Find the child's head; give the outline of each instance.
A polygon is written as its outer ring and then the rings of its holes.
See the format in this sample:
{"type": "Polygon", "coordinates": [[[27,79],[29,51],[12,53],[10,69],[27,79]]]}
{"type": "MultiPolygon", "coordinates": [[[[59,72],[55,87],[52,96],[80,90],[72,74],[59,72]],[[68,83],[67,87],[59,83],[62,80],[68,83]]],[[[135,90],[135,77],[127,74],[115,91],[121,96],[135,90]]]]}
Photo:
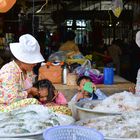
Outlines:
{"type": "Polygon", "coordinates": [[[78,78],[80,79],[77,80],[78,90],[81,91],[82,91],[83,97],[84,98],[88,98],[93,97],[93,99],[97,99],[98,98],[96,94],[95,95],[94,91],[91,93],[88,92],[84,90],[84,86],[86,82],[92,82],[92,79],[90,77],[86,76],[82,76],[78,78]]]}
{"type": "Polygon", "coordinates": [[[88,82],[92,82],[92,79],[90,77],[86,76],[82,76],[78,78],[77,82],[78,90],[82,91],[85,83],[88,82]]]}
{"type": "Polygon", "coordinates": [[[49,80],[45,79],[44,80],[40,80],[36,82],[33,86],[34,87],[38,88],[39,96],[39,100],[42,102],[51,102],[54,96],[55,96],[54,91],[55,91],[55,87],[53,85],[49,80]]]}

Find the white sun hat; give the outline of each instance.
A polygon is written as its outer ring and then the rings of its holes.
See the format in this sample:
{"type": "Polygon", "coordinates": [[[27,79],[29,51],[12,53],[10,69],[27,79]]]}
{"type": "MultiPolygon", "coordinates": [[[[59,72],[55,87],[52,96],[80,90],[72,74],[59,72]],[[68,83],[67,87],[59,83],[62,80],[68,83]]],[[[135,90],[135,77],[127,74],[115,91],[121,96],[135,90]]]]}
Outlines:
{"type": "Polygon", "coordinates": [[[136,34],[136,43],[138,46],[139,48],[140,46],[140,32],[139,30],[136,34]]]}
{"type": "Polygon", "coordinates": [[[40,47],[38,42],[32,35],[28,34],[26,34],[22,35],[19,39],[19,42],[15,43],[10,43],[10,49],[15,58],[16,58],[20,61],[28,64],[32,64],[39,63],[45,61],[43,57],[40,52],[40,47]]]}

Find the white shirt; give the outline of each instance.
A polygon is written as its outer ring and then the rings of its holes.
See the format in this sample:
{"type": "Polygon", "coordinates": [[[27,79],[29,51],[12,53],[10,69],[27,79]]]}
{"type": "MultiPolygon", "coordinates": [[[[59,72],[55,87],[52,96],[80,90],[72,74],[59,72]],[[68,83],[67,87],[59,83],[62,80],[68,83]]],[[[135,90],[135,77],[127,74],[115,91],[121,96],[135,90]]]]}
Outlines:
{"type": "Polygon", "coordinates": [[[136,90],[136,94],[140,95],[140,70],[139,68],[137,75],[136,90]]]}

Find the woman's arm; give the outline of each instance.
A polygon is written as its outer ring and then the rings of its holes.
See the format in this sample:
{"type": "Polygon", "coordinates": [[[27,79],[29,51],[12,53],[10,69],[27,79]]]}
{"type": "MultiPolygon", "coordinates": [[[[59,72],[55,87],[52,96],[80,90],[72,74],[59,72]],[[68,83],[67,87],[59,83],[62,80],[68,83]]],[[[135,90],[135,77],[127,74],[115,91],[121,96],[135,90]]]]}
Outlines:
{"type": "Polygon", "coordinates": [[[29,94],[25,91],[21,91],[20,87],[21,88],[19,77],[20,77],[20,73],[17,73],[13,71],[6,69],[8,70],[2,71],[1,72],[1,77],[0,79],[3,81],[1,81],[0,96],[1,94],[0,98],[0,102],[4,104],[9,104],[18,100],[21,99],[27,98],[27,94],[29,94]]]}

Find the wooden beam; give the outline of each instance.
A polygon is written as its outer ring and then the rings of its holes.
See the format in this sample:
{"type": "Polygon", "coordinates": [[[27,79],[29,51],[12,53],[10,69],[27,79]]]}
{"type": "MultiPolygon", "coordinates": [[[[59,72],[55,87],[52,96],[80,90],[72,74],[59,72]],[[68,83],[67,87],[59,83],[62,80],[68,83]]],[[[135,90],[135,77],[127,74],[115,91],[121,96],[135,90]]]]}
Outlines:
{"type": "MultiPolygon", "coordinates": [[[[59,12],[60,16],[64,16],[65,19],[93,19],[106,20],[110,20],[110,17],[108,11],[106,10],[97,11],[99,10],[94,10],[92,11],[68,11],[62,12],[61,10],[60,14],[59,12]]],[[[130,10],[123,10],[119,18],[116,18],[111,10],[109,12],[110,12],[112,20],[116,20],[119,19],[123,21],[128,21],[128,22],[133,20],[133,12],[130,10]]]]}

